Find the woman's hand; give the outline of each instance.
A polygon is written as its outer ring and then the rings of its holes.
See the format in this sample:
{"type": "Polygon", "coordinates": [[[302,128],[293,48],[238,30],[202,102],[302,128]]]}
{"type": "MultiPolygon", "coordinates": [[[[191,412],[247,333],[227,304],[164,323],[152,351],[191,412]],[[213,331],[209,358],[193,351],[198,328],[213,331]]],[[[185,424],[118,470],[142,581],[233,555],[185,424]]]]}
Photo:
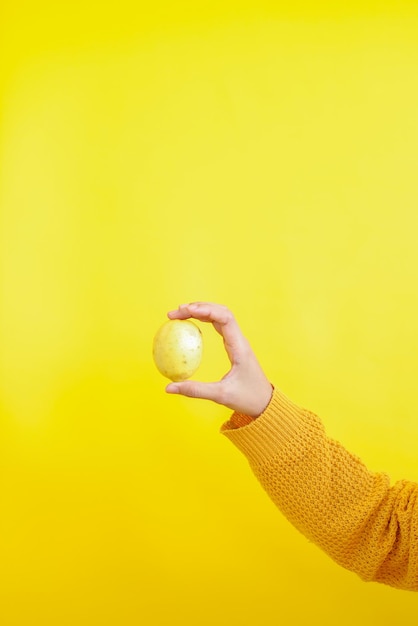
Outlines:
{"type": "Polygon", "coordinates": [[[253,417],[259,416],[269,404],[272,393],[272,386],[264,374],[247,340],[243,335],[232,313],[227,307],[217,304],[205,302],[197,302],[180,305],[178,309],[168,313],[169,319],[183,319],[194,318],[203,322],[211,322],[216,330],[223,338],[225,348],[232,366],[229,371],[220,381],[207,383],[194,381],[189,381],[170,383],[166,388],[167,393],[175,393],[196,398],[208,399],[225,406],[240,413],[253,417]]]}

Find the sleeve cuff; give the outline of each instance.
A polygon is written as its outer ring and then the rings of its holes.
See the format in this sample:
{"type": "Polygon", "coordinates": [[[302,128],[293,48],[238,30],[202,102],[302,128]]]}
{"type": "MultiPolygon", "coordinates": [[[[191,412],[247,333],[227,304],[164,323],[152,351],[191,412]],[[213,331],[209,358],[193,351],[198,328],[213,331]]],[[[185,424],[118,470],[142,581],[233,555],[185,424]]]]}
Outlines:
{"type": "Polygon", "coordinates": [[[297,405],[278,389],[274,389],[270,403],[259,417],[253,418],[235,412],[231,417],[221,428],[221,433],[227,437],[247,458],[253,466],[267,461],[285,447],[288,447],[298,434],[299,430],[306,421],[306,411],[297,405]]]}

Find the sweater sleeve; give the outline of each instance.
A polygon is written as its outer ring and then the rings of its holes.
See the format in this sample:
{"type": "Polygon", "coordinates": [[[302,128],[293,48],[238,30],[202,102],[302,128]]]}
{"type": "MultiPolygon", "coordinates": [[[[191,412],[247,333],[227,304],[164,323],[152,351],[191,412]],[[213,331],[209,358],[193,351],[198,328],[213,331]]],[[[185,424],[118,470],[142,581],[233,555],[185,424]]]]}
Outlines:
{"type": "Polygon", "coordinates": [[[269,496],[291,523],[310,540],[316,544],[341,566],[358,574],[363,580],[381,582],[401,589],[418,591],[418,483],[400,481],[391,486],[387,474],[370,472],[359,458],[349,452],[339,443],[328,438],[320,419],[312,413],[299,407],[280,391],[274,388],[273,396],[266,410],[255,421],[236,413],[222,426],[221,431],[247,458],[254,473],[269,496]]]}

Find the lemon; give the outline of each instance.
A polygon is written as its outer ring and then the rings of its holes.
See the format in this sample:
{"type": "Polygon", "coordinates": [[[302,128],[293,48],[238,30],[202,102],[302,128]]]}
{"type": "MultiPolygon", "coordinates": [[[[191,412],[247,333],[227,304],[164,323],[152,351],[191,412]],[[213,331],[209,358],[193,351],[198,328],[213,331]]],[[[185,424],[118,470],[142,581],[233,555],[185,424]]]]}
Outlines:
{"type": "Polygon", "coordinates": [[[190,378],[198,368],[201,362],[203,346],[201,331],[196,324],[188,320],[169,320],[162,325],[155,336],[153,344],[153,357],[157,368],[162,375],[175,382],[182,381],[190,378]]]}

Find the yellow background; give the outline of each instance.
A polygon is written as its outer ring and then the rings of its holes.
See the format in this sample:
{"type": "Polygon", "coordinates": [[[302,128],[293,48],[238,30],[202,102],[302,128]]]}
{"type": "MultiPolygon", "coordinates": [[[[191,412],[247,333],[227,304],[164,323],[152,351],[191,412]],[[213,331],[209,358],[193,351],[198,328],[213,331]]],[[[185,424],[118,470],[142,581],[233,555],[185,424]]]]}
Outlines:
{"type": "MultiPolygon", "coordinates": [[[[417,595],[365,582],[334,564],[288,524],[256,483],[243,457],[217,431],[230,412],[217,405],[168,395],[151,358],[152,338],[169,310],[184,301],[202,299],[225,303],[233,310],[271,380],[296,401],[321,415],[328,431],[375,469],[388,472],[394,478],[418,479],[417,449],[418,293],[417,147],[418,143],[418,9],[414,2],[353,3],[339,10],[333,2],[217,2],[97,3],[40,2],[10,2],[1,8],[0,229],[1,292],[0,345],[0,619],[2,626],[133,625],[353,625],[411,623],[418,611],[417,595]]],[[[219,338],[203,324],[206,354],[197,379],[219,378],[228,367],[219,338]]]]}

